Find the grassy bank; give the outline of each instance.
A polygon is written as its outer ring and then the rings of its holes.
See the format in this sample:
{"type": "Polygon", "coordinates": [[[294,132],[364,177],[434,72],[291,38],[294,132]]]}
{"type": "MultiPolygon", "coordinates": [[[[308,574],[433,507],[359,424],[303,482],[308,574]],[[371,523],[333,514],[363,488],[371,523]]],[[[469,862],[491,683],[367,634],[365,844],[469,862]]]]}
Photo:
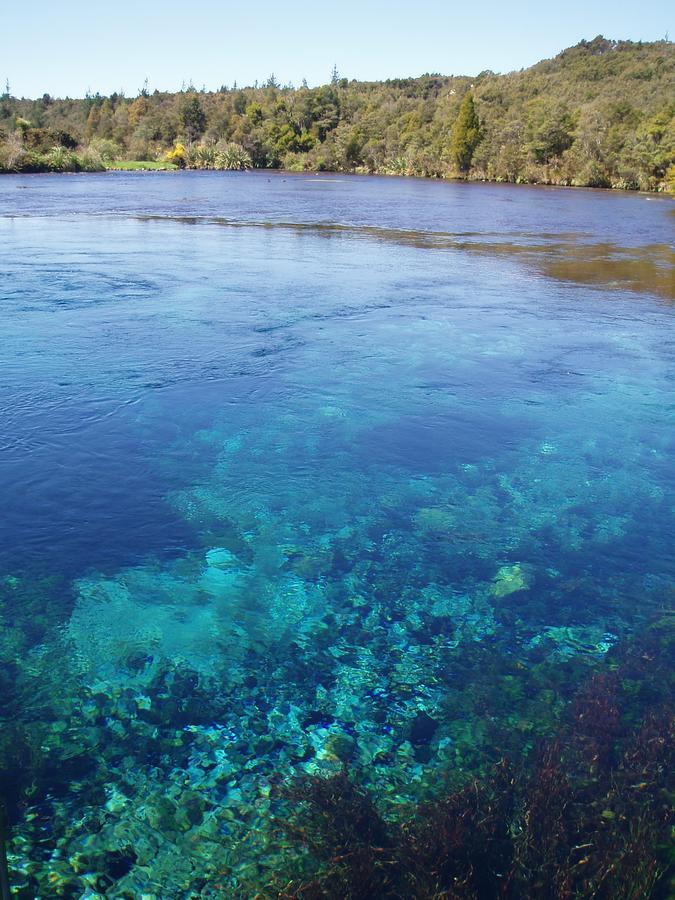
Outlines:
{"type": "Polygon", "coordinates": [[[119,160],[118,160],[106,162],[105,166],[106,170],[127,171],[164,171],[177,170],[178,166],[170,162],[158,161],[119,160]]]}

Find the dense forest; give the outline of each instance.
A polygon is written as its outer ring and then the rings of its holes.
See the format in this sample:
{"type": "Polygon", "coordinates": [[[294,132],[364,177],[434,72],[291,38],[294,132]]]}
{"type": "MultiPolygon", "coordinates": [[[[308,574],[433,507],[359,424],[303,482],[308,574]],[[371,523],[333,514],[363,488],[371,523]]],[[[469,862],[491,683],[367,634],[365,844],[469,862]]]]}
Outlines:
{"type": "Polygon", "coordinates": [[[527,69],[502,76],[486,70],[476,77],[430,75],[377,82],[361,82],[340,77],[335,69],[329,83],[318,88],[281,86],[272,75],[261,85],[243,88],[224,86],[216,92],[198,91],[191,85],[178,93],[140,90],[137,97],[89,95],[83,99],[17,99],[8,88],[0,98],[0,172],[98,170],[136,161],[169,167],[229,169],[258,168],[388,174],[667,191],[675,186],[675,45],[667,40],[651,43],[607,40],[601,37],[581,43],[527,69]]]}

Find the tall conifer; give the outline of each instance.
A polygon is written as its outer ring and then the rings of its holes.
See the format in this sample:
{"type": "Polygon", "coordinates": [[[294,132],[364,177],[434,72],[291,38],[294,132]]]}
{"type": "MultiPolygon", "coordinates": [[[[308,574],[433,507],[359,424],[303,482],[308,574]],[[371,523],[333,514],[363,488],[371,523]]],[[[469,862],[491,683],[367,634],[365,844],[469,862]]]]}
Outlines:
{"type": "Polygon", "coordinates": [[[451,157],[461,172],[465,172],[469,170],[474,152],[480,142],[482,135],[479,118],[476,112],[472,94],[468,90],[461,104],[457,118],[452,129],[450,145],[451,157]]]}

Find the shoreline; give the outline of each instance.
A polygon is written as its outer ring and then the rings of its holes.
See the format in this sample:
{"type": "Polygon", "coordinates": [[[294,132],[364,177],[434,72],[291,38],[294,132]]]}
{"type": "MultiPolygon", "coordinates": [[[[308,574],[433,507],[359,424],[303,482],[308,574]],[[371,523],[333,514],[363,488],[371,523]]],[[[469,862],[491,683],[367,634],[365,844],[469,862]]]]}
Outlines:
{"type": "Polygon", "coordinates": [[[119,168],[113,166],[97,171],[48,171],[16,172],[0,170],[0,176],[97,176],[111,174],[140,175],[156,174],[167,175],[187,174],[256,175],[310,178],[325,177],[330,176],[331,181],[341,178],[371,178],[439,183],[475,185],[484,185],[590,191],[607,194],[635,195],[649,197],[660,197],[675,199],[675,194],[667,190],[655,190],[649,191],[622,187],[555,184],[551,182],[537,182],[494,180],[483,178],[441,177],[379,173],[331,171],[303,171],[255,168],[243,170],[195,169],[171,167],[167,165],[159,167],[119,168]]]}

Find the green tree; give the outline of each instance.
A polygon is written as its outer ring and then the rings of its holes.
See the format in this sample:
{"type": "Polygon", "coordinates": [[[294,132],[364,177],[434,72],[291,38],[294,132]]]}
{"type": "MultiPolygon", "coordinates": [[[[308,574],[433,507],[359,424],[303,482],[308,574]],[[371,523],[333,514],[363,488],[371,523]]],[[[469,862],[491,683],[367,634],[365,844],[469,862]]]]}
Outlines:
{"type": "Polygon", "coordinates": [[[574,132],[575,126],[574,119],[565,108],[544,111],[542,120],[535,129],[530,147],[532,154],[537,163],[548,164],[552,158],[561,156],[563,152],[571,147],[575,138],[574,132]]]}
{"type": "Polygon", "coordinates": [[[465,96],[461,104],[458,115],[451,132],[450,151],[452,159],[461,172],[465,172],[469,170],[474,152],[481,140],[482,134],[480,123],[474,104],[473,96],[469,90],[465,96]]]}
{"type": "Polygon", "coordinates": [[[264,111],[262,105],[259,103],[254,101],[247,105],[245,111],[246,115],[255,126],[263,122],[264,116],[264,111]]]}
{"type": "Polygon", "coordinates": [[[24,118],[17,115],[15,122],[16,131],[24,138],[31,129],[31,122],[24,118]]]}
{"type": "Polygon", "coordinates": [[[96,134],[99,138],[112,139],[113,135],[113,107],[110,100],[106,99],[103,103],[100,108],[96,134]]]}
{"type": "Polygon", "coordinates": [[[197,95],[195,94],[190,94],[181,102],[179,110],[179,118],[185,134],[189,141],[194,141],[204,132],[207,123],[207,119],[197,95]]]}
{"type": "Polygon", "coordinates": [[[242,91],[237,91],[234,96],[233,105],[234,112],[239,115],[243,115],[245,111],[247,101],[246,100],[246,94],[242,91]]]}
{"type": "Polygon", "coordinates": [[[91,141],[97,133],[100,116],[100,111],[99,107],[94,105],[91,108],[88,114],[85,129],[85,136],[87,141],[91,141]]]}

